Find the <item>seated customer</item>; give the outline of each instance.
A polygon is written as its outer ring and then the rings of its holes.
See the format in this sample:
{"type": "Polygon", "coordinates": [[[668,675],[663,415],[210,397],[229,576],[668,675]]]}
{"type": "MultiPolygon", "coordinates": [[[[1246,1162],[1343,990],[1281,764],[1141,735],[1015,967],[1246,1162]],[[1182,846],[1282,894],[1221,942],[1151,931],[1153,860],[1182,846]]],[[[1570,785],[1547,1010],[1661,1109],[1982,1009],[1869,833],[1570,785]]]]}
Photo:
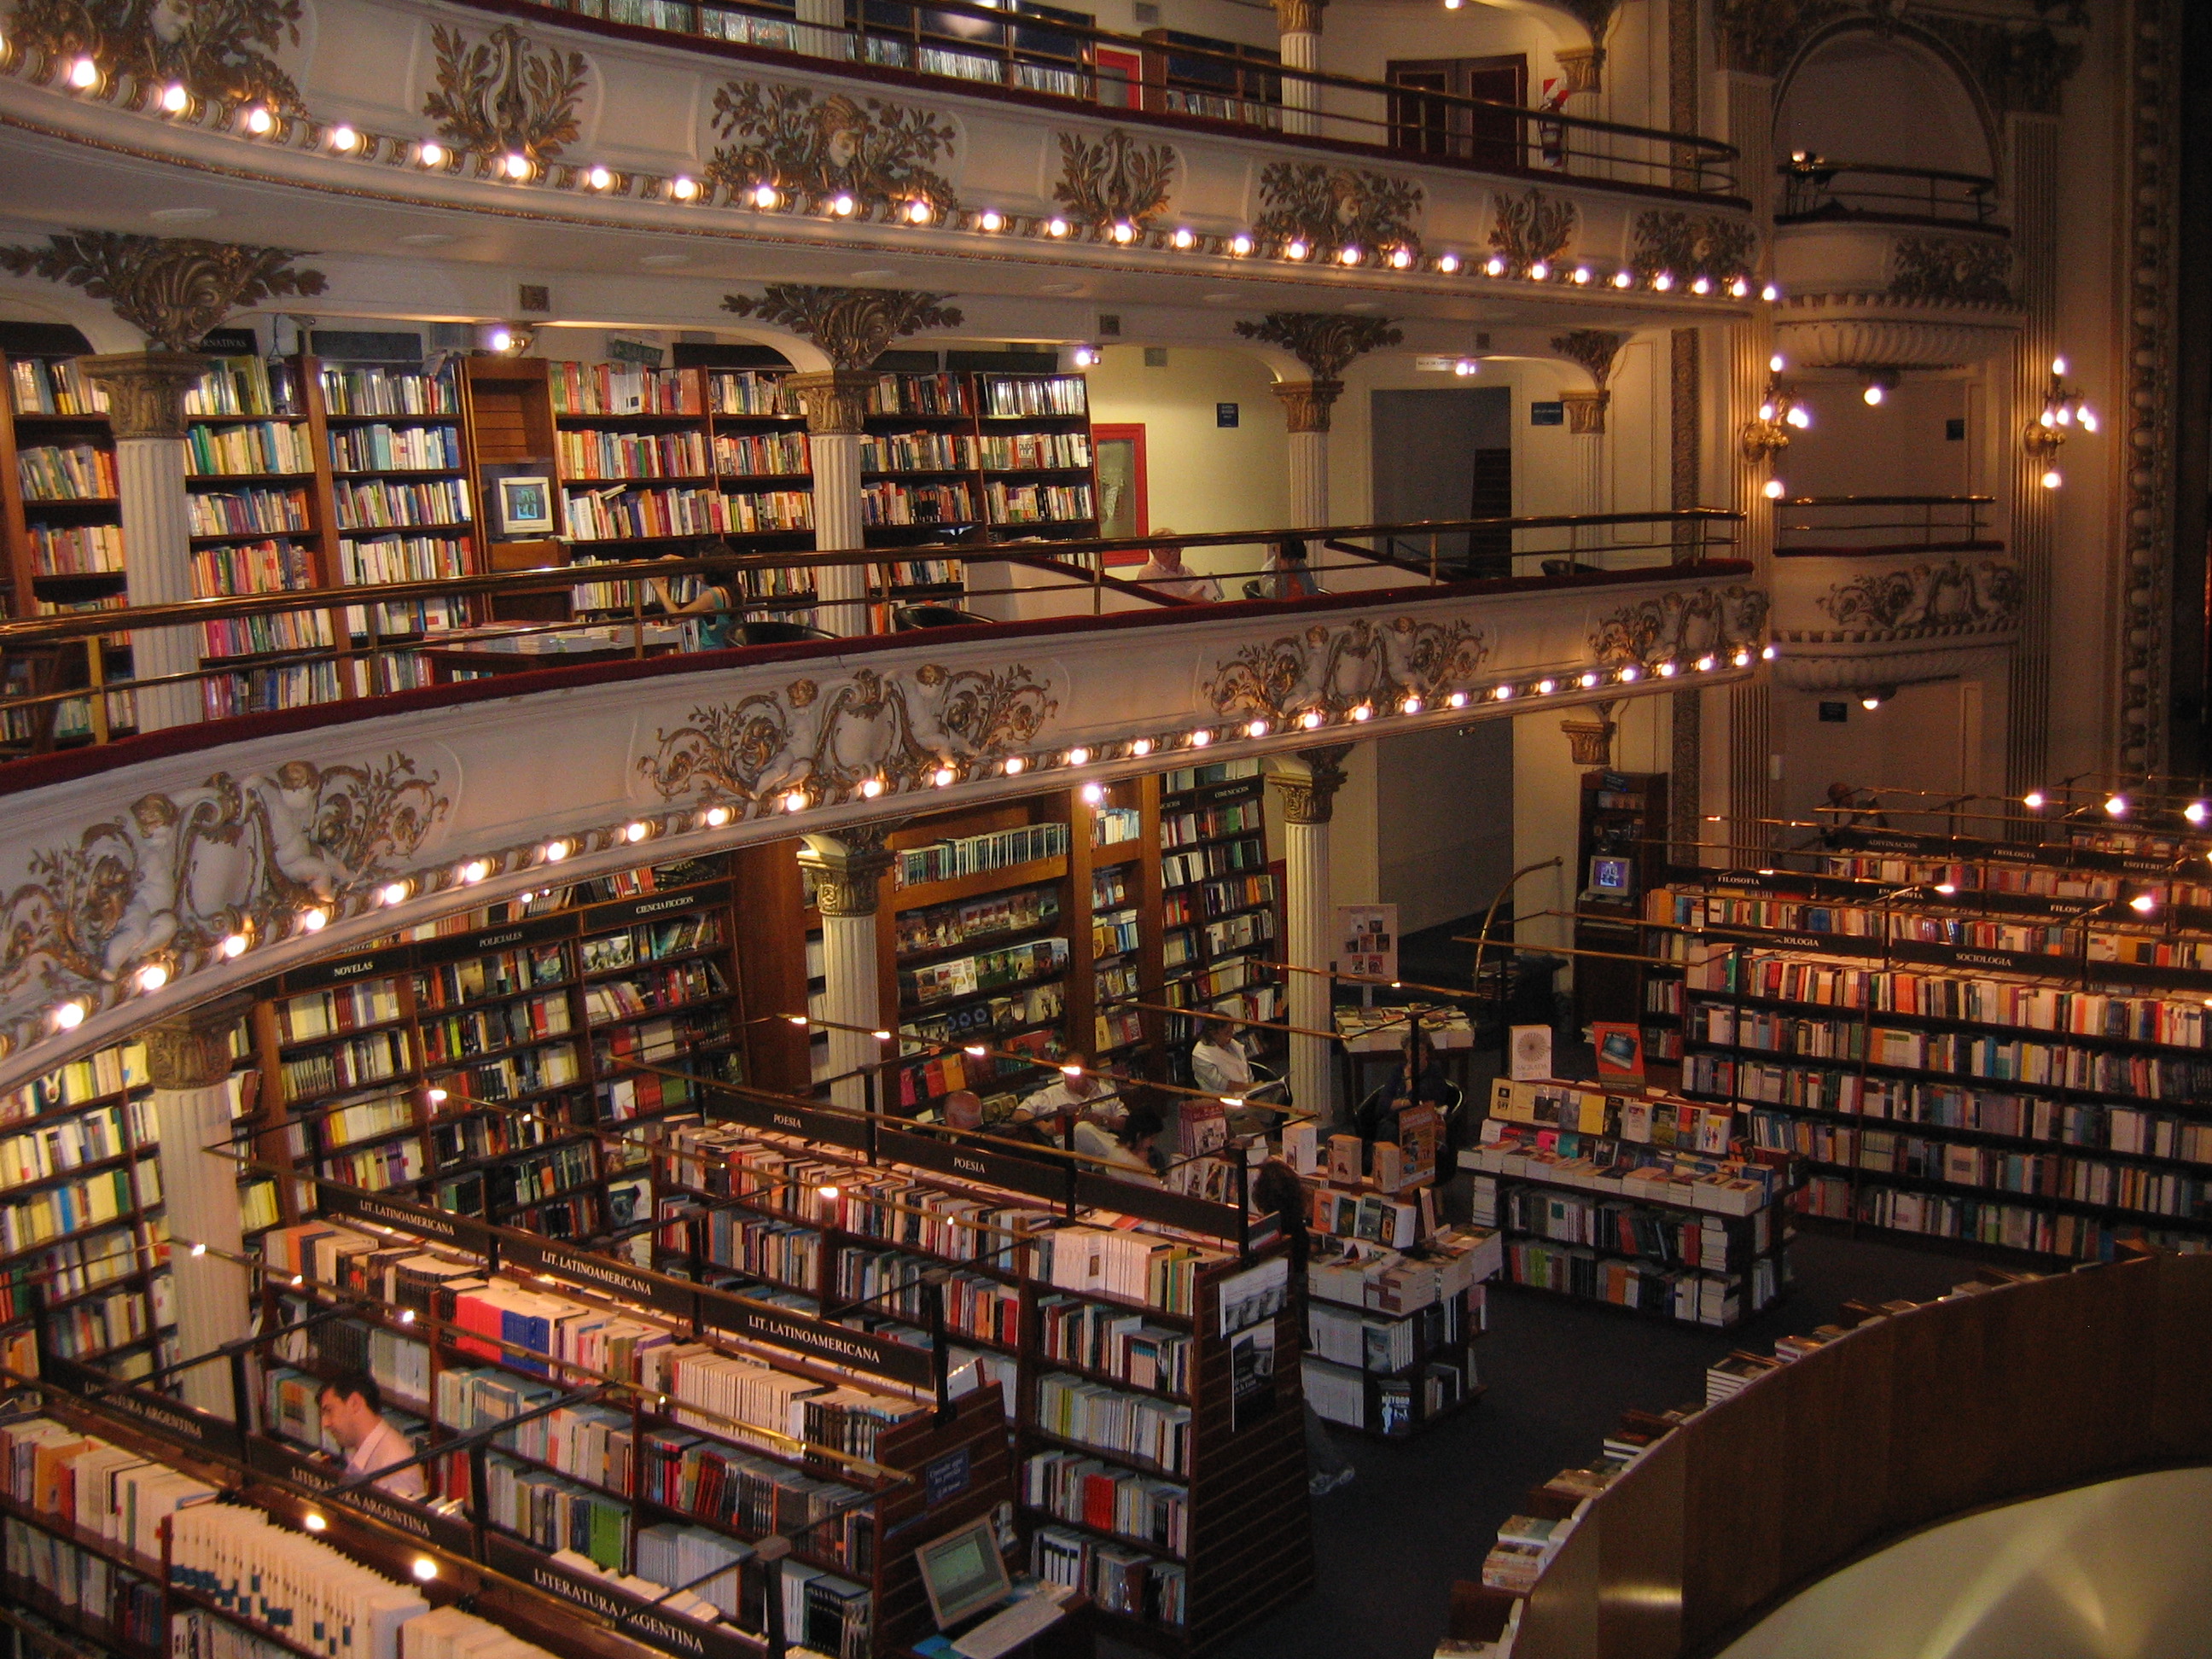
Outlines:
{"type": "MultiPolygon", "coordinates": [[[[1224,595],[1217,580],[1191,569],[1183,563],[1181,548],[1171,544],[1152,545],[1147,561],[1132,580],[1139,583],[1152,586],[1177,598],[1200,602],[1219,602],[1224,595]]],[[[1174,536],[1175,531],[1164,526],[1154,533],[1163,536],[1174,536]]]]}
{"type": "Polygon", "coordinates": [[[1245,1030],[1226,1021],[1209,1022],[1191,1048],[1190,1060],[1194,1086],[1218,1096],[1269,1102],[1279,1101],[1283,1090],[1280,1080],[1263,1076],[1255,1066],[1245,1030]]]}
{"type": "Polygon", "coordinates": [[[1157,1182],[1152,1154],[1165,1125],[1160,1114],[1152,1107],[1140,1105],[1129,1111],[1117,1129],[1111,1132],[1088,1120],[1078,1121],[1075,1131],[1074,1151],[1099,1160],[1106,1166],[1104,1172],[1117,1179],[1157,1182]]]}

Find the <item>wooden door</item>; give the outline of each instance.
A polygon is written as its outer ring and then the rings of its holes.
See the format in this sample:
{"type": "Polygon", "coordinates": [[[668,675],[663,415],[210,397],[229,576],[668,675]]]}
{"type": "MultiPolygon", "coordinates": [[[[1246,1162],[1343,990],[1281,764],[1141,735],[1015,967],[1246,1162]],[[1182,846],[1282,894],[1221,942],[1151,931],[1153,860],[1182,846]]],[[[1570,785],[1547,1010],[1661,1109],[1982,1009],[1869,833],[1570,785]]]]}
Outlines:
{"type": "Polygon", "coordinates": [[[1391,85],[1406,89],[1390,99],[1390,143],[1393,148],[1410,153],[1469,161],[1482,167],[1510,168],[1523,165],[1523,124],[1516,111],[1526,105],[1528,76],[1526,55],[1515,54],[1485,58],[1390,61],[1385,76],[1391,85]],[[1482,99],[1507,108],[1472,108],[1454,100],[1482,99]]]}

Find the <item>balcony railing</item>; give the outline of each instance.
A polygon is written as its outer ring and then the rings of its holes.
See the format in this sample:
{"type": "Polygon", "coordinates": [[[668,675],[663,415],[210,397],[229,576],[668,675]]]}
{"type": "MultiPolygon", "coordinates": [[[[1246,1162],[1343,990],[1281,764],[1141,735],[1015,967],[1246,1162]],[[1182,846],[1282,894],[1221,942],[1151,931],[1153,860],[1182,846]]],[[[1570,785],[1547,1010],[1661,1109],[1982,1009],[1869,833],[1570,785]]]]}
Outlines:
{"type": "Polygon", "coordinates": [[[1801,153],[1777,167],[1784,186],[1778,224],[1856,219],[1979,225],[1990,228],[1996,204],[1996,181],[1990,177],[1926,168],[1833,161],[1818,155],[1801,153]]]}
{"type": "Polygon", "coordinates": [[[1893,554],[1904,551],[1985,552],[2003,550],[2003,542],[1983,537],[1984,513],[1994,506],[1995,497],[1984,495],[1845,495],[1790,497],[1778,503],[1777,552],[1780,557],[1845,556],[1893,554]]]}
{"type": "Polygon", "coordinates": [[[1416,156],[1425,163],[1640,186],[1704,196],[1734,196],[1737,150],[1717,140],[1287,66],[1273,52],[1158,29],[1135,37],[1093,28],[1085,15],[1021,1],[1003,9],[954,0],[848,0],[843,27],[806,21],[764,0],[477,0],[489,9],[633,36],[665,36],[833,60],[869,78],[906,74],[945,77],[1022,100],[1080,106],[1090,112],[1311,139],[1416,156]]]}
{"type": "Polygon", "coordinates": [[[1213,550],[1206,572],[1224,600],[1299,601],[1330,592],[1399,593],[1480,579],[1514,591],[1731,557],[1738,514],[1704,508],[1658,514],[1458,520],[1152,538],[1135,550],[1126,541],[1088,540],[945,550],[968,561],[967,581],[957,602],[902,603],[879,582],[884,551],[699,556],[563,565],[496,574],[294,591],[88,612],[0,623],[0,760],[108,740],[135,729],[137,696],[186,693],[199,720],[211,721],[313,704],[357,702],[471,679],[730,647],[772,647],[848,634],[882,633],[1152,609],[1204,617],[1211,603],[1134,580],[1142,566],[1109,561],[1148,550],[1213,550]],[[143,678],[118,671],[115,653],[135,635],[182,633],[196,642],[228,623],[231,634],[314,641],[296,649],[201,658],[197,669],[143,678]],[[817,591],[753,598],[744,591],[749,572],[811,569],[817,591]],[[603,607],[611,592],[617,607],[572,615],[580,589],[603,607]],[[848,571],[849,599],[832,599],[826,574],[848,571]],[[685,590],[730,599],[684,605],[685,590]],[[454,625],[421,632],[425,617],[457,617],[454,625]]]}

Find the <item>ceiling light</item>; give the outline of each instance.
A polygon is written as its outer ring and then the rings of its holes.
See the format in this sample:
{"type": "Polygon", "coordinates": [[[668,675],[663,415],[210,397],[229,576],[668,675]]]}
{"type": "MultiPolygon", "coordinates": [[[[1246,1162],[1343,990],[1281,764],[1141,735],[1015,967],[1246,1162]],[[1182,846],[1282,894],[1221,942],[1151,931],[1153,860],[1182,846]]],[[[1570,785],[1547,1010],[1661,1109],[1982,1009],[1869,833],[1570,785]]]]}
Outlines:
{"type": "Polygon", "coordinates": [[[1455,253],[1446,252],[1437,258],[1437,268],[1441,273],[1448,275],[1456,273],[1461,267],[1462,261],[1455,253]]]}
{"type": "Polygon", "coordinates": [[[359,148],[361,142],[360,134],[349,125],[341,125],[331,129],[328,136],[328,143],[333,150],[342,153],[349,153],[359,148]]]}
{"type": "Polygon", "coordinates": [[[787,813],[793,813],[805,810],[809,804],[808,795],[802,790],[792,790],[785,795],[782,801],[783,809],[787,813]]]}
{"type": "Polygon", "coordinates": [[[830,212],[836,216],[851,216],[857,210],[857,202],[849,195],[842,193],[831,199],[829,204],[830,212]]]}
{"type": "Polygon", "coordinates": [[[927,200],[916,199],[908,205],[905,216],[910,223],[918,226],[928,224],[933,216],[933,210],[927,200]]]}
{"type": "Polygon", "coordinates": [[[1619,671],[1617,678],[1623,683],[1632,683],[1641,678],[1641,669],[1638,665],[1632,663],[1623,665],[1619,671]]]}
{"type": "Polygon", "coordinates": [[[1141,758],[1148,757],[1152,750],[1153,745],[1152,739],[1140,738],[1133,741],[1130,746],[1130,753],[1133,757],[1141,758]]]}
{"type": "Polygon", "coordinates": [[[1135,228],[1133,225],[1125,221],[1115,222],[1111,227],[1110,234],[1113,240],[1118,245],[1127,245],[1133,240],[1135,228]]]}
{"type": "Polygon", "coordinates": [[[1349,712],[1350,718],[1356,722],[1365,722],[1372,718],[1374,711],[1371,704],[1363,702],[1352,708],[1349,712]]]}
{"type": "Polygon", "coordinates": [[[1863,400],[1869,406],[1878,406],[1884,401],[1885,392],[1883,386],[1878,382],[1869,382],[1862,393],[1863,400]]]}
{"type": "Polygon", "coordinates": [[[1347,245],[1340,249],[1338,255],[1339,262],[1346,266],[1354,266],[1359,264],[1364,257],[1362,250],[1357,245],[1347,245]]]}
{"type": "Polygon", "coordinates": [[[758,210],[771,210],[779,205],[781,199],[779,193],[772,184],[763,183],[755,186],[751,193],[752,204],[758,210]]]}
{"type": "Polygon", "coordinates": [[[1698,672],[1711,672],[1716,665],[1716,658],[1710,653],[1699,657],[1694,665],[1698,672]]]}
{"type": "Polygon", "coordinates": [[[190,108],[191,101],[191,94],[181,83],[171,82],[164,88],[161,96],[161,106],[167,113],[181,114],[190,108]]]}
{"type": "Polygon", "coordinates": [[[1237,256],[1248,255],[1252,252],[1254,246],[1253,240],[1249,234],[1239,233],[1231,238],[1228,246],[1231,253],[1237,256]]]}
{"type": "Polygon", "coordinates": [[[1006,758],[1004,763],[1004,773],[1010,776],[1018,775],[1025,769],[1026,762],[1022,756],[1012,756],[1006,758]]]}
{"type": "Polygon", "coordinates": [[[1422,699],[1416,694],[1410,694],[1402,699],[1400,705],[1401,712],[1409,715],[1421,713],[1424,706],[1422,699]]]}
{"type": "Polygon", "coordinates": [[[1091,751],[1085,747],[1079,746],[1067,750],[1066,757],[1066,763],[1071,766],[1079,767],[1087,764],[1091,758],[1091,751]]]}
{"type": "Polygon", "coordinates": [[[1586,672],[1579,677],[1578,684],[1583,689],[1592,689],[1599,684],[1600,677],[1595,671],[1586,672]]]}
{"type": "Polygon", "coordinates": [[[512,180],[519,182],[529,179],[532,172],[532,165],[529,158],[520,153],[509,153],[503,159],[502,167],[507,177],[512,180]]]}
{"type": "Polygon", "coordinates": [[[1246,724],[1245,735],[1249,738],[1264,738],[1269,732],[1269,722],[1264,719],[1255,719],[1246,724]]]}
{"type": "Polygon", "coordinates": [[[1466,706],[1468,700],[1468,694],[1463,691],[1455,691],[1447,699],[1448,706],[1455,709],[1462,708],[1466,706]]]}
{"type": "Polygon", "coordinates": [[[71,1000],[64,1002],[54,1008],[50,1015],[51,1022],[57,1030],[73,1030],[81,1024],[86,1017],[87,1010],[82,1001],[71,1000]]]}
{"type": "Polygon", "coordinates": [[[1619,289],[1627,289],[1633,285],[1633,275],[1629,270],[1623,269],[1616,271],[1612,280],[1613,286],[1619,289]]]}
{"type": "Polygon", "coordinates": [[[1693,280],[1691,285],[1692,292],[1701,296],[1710,294],[1713,286],[1709,277],[1700,275],[1693,280]]]}
{"type": "Polygon", "coordinates": [[[386,884],[380,890],[379,896],[380,902],[387,907],[396,906],[405,902],[410,895],[410,884],[403,881],[397,881],[386,884]]]}
{"type": "Polygon", "coordinates": [[[1317,729],[1323,724],[1324,715],[1317,709],[1309,709],[1300,716],[1298,723],[1302,728],[1310,731],[1317,729]]]}
{"type": "Polygon", "coordinates": [[[1404,270],[1411,266],[1413,257],[1410,249],[1401,246],[1393,249],[1389,257],[1389,263],[1393,269],[1404,270]]]}
{"type": "Polygon", "coordinates": [[[447,160],[447,152],[441,144],[431,140],[423,140],[417,146],[417,155],[420,164],[426,168],[434,168],[443,166],[447,160]]]}
{"type": "Polygon", "coordinates": [[[1502,683],[1494,689],[1493,696],[1499,701],[1510,700],[1515,695],[1515,688],[1509,683],[1502,683]]]}
{"type": "Polygon", "coordinates": [[[1171,246],[1178,250],[1188,250],[1194,245],[1196,240],[1194,233],[1186,228],[1177,228],[1170,236],[1171,246]]]}
{"type": "Polygon", "coordinates": [[[326,911],[319,908],[312,908],[301,912],[297,919],[297,923],[301,931],[310,933],[319,933],[327,924],[330,916],[326,911]]]}
{"type": "Polygon", "coordinates": [[[1785,485],[1780,479],[1770,479],[1762,485],[1761,493],[1765,499],[1771,501],[1782,499],[1785,493],[1785,485]]]}
{"type": "Polygon", "coordinates": [[[247,131],[256,136],[266,136],[273,131],[276,124],[275,115],[266,106],[258,105],[249,107],[245,115],[244,121],[247,131]]]}
{"type": "Polygon", "coordinates": [[[641,821],[634,821],[626,825],[623,833],[625,840],[633,844],[642,842],[651,833],[649,825],[641,821]]]}
{"type": "Polygon", "coordinates": [[[68,71],[69,82],[75,88],[87,90],[95,87],[100,82],[100,73],[97,64],[92,58],[81,56],[72,62],[68,71]]]}
{"type": "Polygon", "coordinates": [[[679,176],[672,180],[668,187],[671,196],[678,201],[690,202],[697,196],[699,188],[696,181],[686,176],[679,176]]]}
{"type": "Polygon", "coordinates": [[[1201,748],[1206,746],[1212,742],[1212,733],[1207,728],[1198,728],[1189,732],[1188,742],[1193,748],[1201,748]]]}
{"type": "Polygon", "coordinates": [[[1742,299],[1747,296],[1749,290],[1749,286],[1747,280],[1739,276],[1729,284],[1729,292],[1733,298],[1742,299]]]}
{"type": "Polygon", "coordinates": [[[490,872],[490,866],[486,860],[479,859],[472,860],[461,866],[459,873],[464,884],[477,884],[485,879],[490,872]]]}
{"type": "Polygon", "coordinates": [[[933,786],[941,788],[950,787],[956,780],[956,773],[951,766],[941,766],[932,774],[933,786]]]}
{"type": "Polygon", "coordinates": [[[593,191],[604,191],[611,187],[614,177],[606,167],[594,165],[586,173],[584,180],[586,187],[593,191]]]}
{"type": "Polygon", "coordinates": [[[1556,683],[1553,679],[1547,678],[1539,681],[1535,688],[1538,695],[1551,695],[1556,689],[1556,683]]]}
{"type": "Polygon", "coordinates": [[[1674,284],[1674,279],[1671,271],[1661,270],[1653,275],[1650,280],[1653,289],[1659,292],[1665,292],[1670,290],[1674,284]]]}
{"type": "Polygon", "coordinates": [[[1507,268],[1505,260],[1502,257],[1492,255],[1485,264],[1483,268],[1486,275],[1492,276],[1499,276],[1504,274],[1507,268]]]}
{"type": "Polygon", "coordinates": [[[1876,710],[1881,706],[1882,699],[1877,696],[1870,695],[1861,698],[1861,705],[1863,709],[1871,712],[1876,710]]]}
{"type": "Polygon", "coordinates": [[[1300,240],[1293,240],[1284,246],[1285,258],[1293,261],[1302,261],[1307,257],[1309,251],[1307,244],[1300,240]]]}
{"type": "Polygon", "coordinates": [[[1540,282],[1548,279],[1551,270],[1547,263],[1539,259],[1528,267],[1528,275],[1530,280],[1540,282]]]}
{"type": "Polygon", "coordinates": [[[1057,216],[1047,222],[1045,228],[1048,236],[1055,238],[1063,238],[1069,234],[1072,228],[1066,221],[1057,216]]]}
{"type": "Polygon", "coordinates": [[[1780,297],[1780,291],[1775,284],[1768,283],[1762,288],[1760,297],[1765,301],[1771,303],[1777,301],[1780,297]]]}

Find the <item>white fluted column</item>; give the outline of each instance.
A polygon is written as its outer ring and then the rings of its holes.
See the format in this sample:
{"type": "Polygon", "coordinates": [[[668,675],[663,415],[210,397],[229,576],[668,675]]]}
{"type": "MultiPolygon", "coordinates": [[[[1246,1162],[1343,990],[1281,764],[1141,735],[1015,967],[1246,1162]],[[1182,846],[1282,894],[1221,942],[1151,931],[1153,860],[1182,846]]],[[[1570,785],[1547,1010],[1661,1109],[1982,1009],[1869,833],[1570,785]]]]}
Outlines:
{"type": "MultiPolygon", "coordinates": [[[[1323,14],[1327,0],[1274,0],[1279,31],[1279,50],[1284,68],[1319,72],[1323,14]]],[[[1320,131],[1321,88],[1309,80],[1286,76],[1282,82],[1282,131],[1288,134],[1316,135],[1320,131]]]]}
{"type": "Polygon", "coordinates": [[[893,824],[856,827],[838,834],[806,836],[801,860],[814,873],[817,905],[823,921],[824,988],[822,1015],[830,1023],[828,1054],[832,1101],[839,1106],[858,1110],[866,1104],[866,1085],[858,1070],[890,1055],[871,1035],[882,1020],[877,921],[883,877],[895,856],[883,844],[893,824]]]}
{"type": "Polygon", "coordinates": [[[1277,382],[1272,389],[1285,409],[1288,422],[1289,528],[1323,527],[1328,524],[1328,438],[1333,405],[1344,389],[1340,380],[1317,380],[1305,382],[1277,382]]]}
{"type": "MultiPolygon", "coordinates": [[[[874,376],[849,370],[793,375],[793,381],[806,412],[813,482],[813,511],[817,550],[825,552],[865,548],[860,491],[860,446],[874,376]]],[[[843,636],[872,632],[867,595],[867,566],[817,567],[814,574],[818,625],[843,636]]]]}
{"type": "MultiPolygon", "coordinates": [[[[187,1361],[249,1334],[251,1311],[248,1273],[233,1259],[242,1252],[242,1222],[234,1162],[206,1148],[227,1142],[233,1132],[228,1082],[232,1063],[229,1036],[246,1010],[243,1001],[213,1004],[148,1029],[145,1035],[151,1103],[159,1136],[158,1163],[168,1236],[179,1243],[170,1260],[179,1357],[187,1361]],[[207,1245],[206,1254],[193,1255],[185,1243],[207,1245]]],[[[184,1371],[180,1383],[186,1403],[229,1419],[234,1405],[228,1364],[216,1361],[184,1371]]]]}
{"type": "MultiPolygon", "coordinates": [[[[193,598],[184,450],[183,396],[204,374],[207,359],[192,353],[147,351],[86,358],[79,365],[106,392],[114,436],[127,593],[132,606],[175,603],[193,598]]],[[[131,638],[133,675],[139,679],[191,672],[199,666],[199,632],[190,627],[135,632],[131,638]]],[[[204,700],[198,684],[186,683],[135,693],[136,724],[142,732],[197,722],[203,717],[204,700]]]]}
{"type": "MultiPolygon", "coordinates": [[[[1285,879],[1284,959],[1292,970],[1285,975],[1286,1023],[1308,1033],[1332,1030],[1332,983],[1325,975],[1330,962],[1333,902],[1330,875],[1330,824],[1334,795],[1346,778],[1340,763],[1351,744],[1301,750],[1268,763],[1282,817],[1285,879]]],[[[1337,1117],[1330,1042],[1326,1036],[1293,1033],[1289,1039],[1289,1073],[1292,1098],[1300,1110],[1314,1114],[1325,1127],[1337,1117]]]]}

